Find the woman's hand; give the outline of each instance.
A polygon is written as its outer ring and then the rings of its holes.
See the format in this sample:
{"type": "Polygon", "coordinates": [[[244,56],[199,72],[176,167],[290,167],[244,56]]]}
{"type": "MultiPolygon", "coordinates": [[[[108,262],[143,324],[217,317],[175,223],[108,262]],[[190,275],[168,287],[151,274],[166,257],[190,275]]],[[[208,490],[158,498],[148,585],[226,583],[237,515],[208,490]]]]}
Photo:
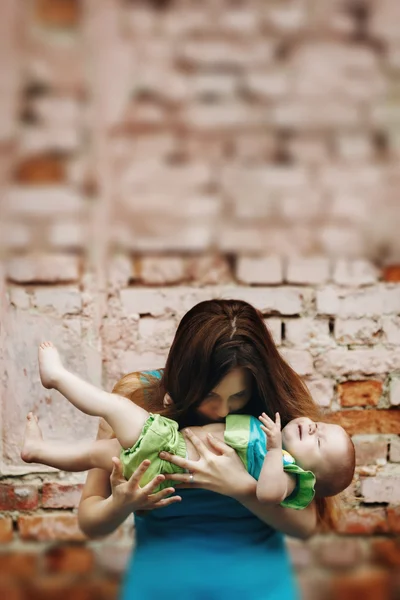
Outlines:
{"type": "Polygon", "coordinates": [[[209,450],[205,444],[189,429],[185,429],[185,434],[197,450],[200,458],[194,462],[166,452],[159,453],[161,458],[187,470],[189,473],[182,473],[168,474],[168,479],[182,483],[177,488],[186,487],[202,488],[238,499],[249,493],[249,488],[254,484],[254,480],[247,472],[237,453],[232,448],[208,434],[207,439],[213,451],[209,450]]]}
{"type": "Polygon", "coordinates": [[[164,507],[181,500],[181,496],[171,496],[175,491],[173,487],[164,489],[156,493],[153,492],[159,484],[165,479],[165,475],[159,475],[143,487],[140,487],[139,483],[144,474],[151,464],[149,460],[145,460],[141,464],[131,476],[128,481],[123,477],[121,461],[116,457],[112,458],[113,468],[110,479],[113,500],[117,508],[122,510],[126,509],[131,512],[146,511],[164,507]]]}

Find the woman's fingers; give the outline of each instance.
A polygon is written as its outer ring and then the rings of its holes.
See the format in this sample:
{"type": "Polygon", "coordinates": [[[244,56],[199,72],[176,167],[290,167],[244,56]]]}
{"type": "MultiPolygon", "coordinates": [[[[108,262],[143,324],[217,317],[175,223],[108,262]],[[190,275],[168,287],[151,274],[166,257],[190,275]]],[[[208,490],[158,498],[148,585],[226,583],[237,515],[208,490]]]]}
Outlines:
{"type": "Polygon", "coordinates": [[[207,435],[207,436],[209,443],[212,447],[214,449],[220,454],[225,454],[229,453],[234,450],[229,446],[220,440],[216,438],[210,434],[207,435]]]}
{"type": "Polygon", "coordinates": [[[159,453],[160,458],[178,466],[185,469],[190,469],[191,461],[189,461],[183,458],[173,454],[168,453],[168,452],[163,451],[159,453]]]}
{"type": "Polygon", "coordinates": [[[209,451],[205,444],[201,441],[199,437],[192,432],[191,429],[187,428],[183,430],[183,432],[186,436],[196,448],[199,454],[199,455],[204,457],[209,451]]]}

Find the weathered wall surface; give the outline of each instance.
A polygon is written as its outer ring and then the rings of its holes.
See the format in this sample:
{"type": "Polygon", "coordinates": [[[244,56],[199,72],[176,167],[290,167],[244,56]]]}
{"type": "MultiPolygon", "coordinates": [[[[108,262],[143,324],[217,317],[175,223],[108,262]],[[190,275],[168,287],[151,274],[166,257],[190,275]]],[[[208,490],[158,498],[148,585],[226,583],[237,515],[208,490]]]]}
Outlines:
{"type": "Polygon", "coordinates": [[[84,477],[24,463],[18,458],[26,413],[35,410],[46,437],[93,438],[98,423],[69,406],[57,393],[43,390],[38,379],[36,356],[38,342],[50,338],[58,345],[70,368],[109,390],[120,375],[129,371],[162,366],[180,316],[198,301],[216,296],[244,298],[261,310],[281,352],[305,380],[317,402],[350,430],[357,450],[357,474],[346,496],[344,513],[338,532],[305,542],[288,541],[306,599],[367,597],[384,599],[399,598],[400,467],[400,255],[398,205],[400,137],[400,10],[395,0],[359,2],[225,0],[203,1],[32,0],[24,3],[4,0],[0,9],[0,122],[1,238],[4,251],[1,304],[1,422],[2,432],[0,496],[0,595],[9,598],[114,598],[132,542],[131,522],[104,541],[88,542],[77,529],[76,509],[84,477]]]}

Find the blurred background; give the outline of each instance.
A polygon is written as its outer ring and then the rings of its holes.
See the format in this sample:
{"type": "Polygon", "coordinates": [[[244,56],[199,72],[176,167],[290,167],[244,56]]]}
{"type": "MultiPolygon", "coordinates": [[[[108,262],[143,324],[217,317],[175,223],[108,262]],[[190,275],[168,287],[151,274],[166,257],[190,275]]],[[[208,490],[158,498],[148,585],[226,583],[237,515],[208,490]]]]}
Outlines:
{"type": "Polygon", "coordinates": [[[244,298],[261,310],[282,354],[305,380],[316,401],[351,433],[357,450],[357,470],[352,487],[344,494],[342,515],[337,531],[305,541],[287,540],[305,600],[400,599],[400,212],[400,2],[391,0],[2,0],[0,8],[0,239],[2,248],[0,362],[2,448],[0,454],[0,596],[12,600],[115,599],[134,535],[132,521],[102,541],[87,541],[77,527],[76,509],[85,477],[22,462],[19,456],[26,412],[33,409],[38,416],[45,436],[75,440],[95,437],[98,423],[39,385],[36,356],[38,343],[49,337],[58,345],[69,368],[109,390],[122,373],[163,366],[179,317],[198,301],[216,296],[244,298]]]}

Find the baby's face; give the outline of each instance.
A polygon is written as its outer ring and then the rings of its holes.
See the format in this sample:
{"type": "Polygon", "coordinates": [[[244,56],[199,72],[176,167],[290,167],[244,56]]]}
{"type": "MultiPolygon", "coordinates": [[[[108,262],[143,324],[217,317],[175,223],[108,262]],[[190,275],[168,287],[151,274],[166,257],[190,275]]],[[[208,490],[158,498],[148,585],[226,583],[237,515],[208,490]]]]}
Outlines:
{"type": "Polygon", "coordinates": [[[333,464],[340,466],[341,461],[345,460],[348,452],[348,436],[344,429],[338,425],[319,422],[315,422],[306,417],[300,417],[289,422],[282,430],[282,438],[283,448],[293,455],[298,465],[306,470],[310,470],[318,477],[328,466],[332,467],[333,464]]]}

